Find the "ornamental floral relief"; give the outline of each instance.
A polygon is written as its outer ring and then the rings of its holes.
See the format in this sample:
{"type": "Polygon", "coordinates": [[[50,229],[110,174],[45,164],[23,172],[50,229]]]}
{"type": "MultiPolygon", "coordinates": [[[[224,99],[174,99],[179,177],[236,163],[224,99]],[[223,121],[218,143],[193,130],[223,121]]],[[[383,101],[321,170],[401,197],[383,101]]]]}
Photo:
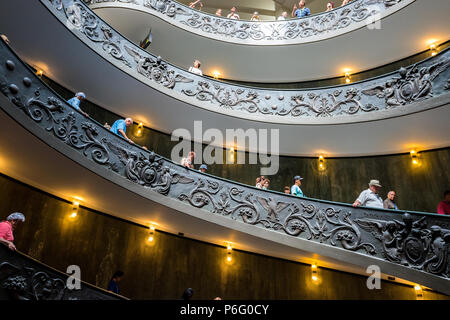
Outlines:
{"type": "MultiPolygon", "coordinates": [[[[412,268],[448,279],[450,232],[447,226],[446,217],[425,216],[418,214],[400,214],[396,212],[373,210],[375,215],[380,214],[382,218],[369,216],[372,210],[368,208],[354,208],[340,203],[329,203],[290,196],[242,185],[187,169],[156,154],[133,145],[78,112],[50,90],[12,54],[4,44],[0,44],[0,92],[12,103],[0,106],[14,117],[16,112],[31,120],[33,125],[26,129],[34,133],[46,134],[55,148],[66,153],[68,148],[93,165],[99,174],[104,174],[121,180],[124,184],[128,181],[146,192],[169,198],[206,215],[215,215],[267,231],[280,233],[290,237],[378,258],[406,267],[412,268]]],[[[323,97],[312,95],[306,97],[294,96],[295,108],[313,112],[318,116],[325,116],[338,110],[350,112],[351,108],[365,108],[357,98],[359,91],[337,91],[332,92],[333,98],[329,98],[334,104],[327,105],[323,97]],[[322,101],[316,105],[307,103],[311,101],[322,101]]],[[[36,299],[59,296],[63,289],[59,282],[44,274],[37,274],[34,289],[21,274],[17,274],[0,284],[7,288],[32,293],[36,299]],[[40,290],[36,294],[32,290],[40,290]]],[[[396,83],[399,88],[410,82],[416,83],[415,98],[421,98],[432,93],[426,84],[449,63],[446,59],[441,60],[426,67],[414,67],[402,72],[396,83]]],[[[205,99],[217,99],[225,106],[242,108],[242,104],[276,98],[279,102],[286,99],[282,96],[248,96],[248,92],[219,93],[220,88],[215,88],[215,98],[205,92],[205,99]]],[[[145,72],[152,72],[150,67],[142,67],[145,72]]]]}
{"type": "MultiPolygon", "coordinates": [[[[224,110],[235,112],[237,116],[260,115],[269,121],[287,119],[297,119],[301,121],[314,118],[330,118],[337,117],[351,121],[353,116],[372,114],[371,119],[376,118],[376,113],[401,107],[436,96],[434,88],[439,87],[449,78],[450,54],[449,49],[435,57],[408,67],[401,67],[397,73],[348,85],[344,85],[331,88],[304,90],[277,90],[243,87],[220,81],[216,81],[190,73],[167,63],[160,57],[156,57],[122,37],[94,14],[79,0],[41,0],[55,10],[64,13],[60,18],[70,25],[73,32],[80,32],[95,50],[115,63],[119,63],[120,67],[139,74],[144,77],[143,81],[152,86],[161,85],[170,90],[176,98],[201,106],[206,103],[220,112],[224,110]]],[[[197,15],[203,17],[205,23],[189,22],[198,27],[214,28],[220,33],[236,35],[241,38],[251,37],[261,38],[268,37],[264,30],[270,29],[270,38],[283,39],[283,32],[290,32],[292,37],[302,33],[306,34],[336,27],[340,24],[360,20],[373,13],[373,5],[391,6],[395,3],[379,0],[355,1],[352,5],[306,19],[291,20],[280,23],[257,23],[218,18],[195,11],[186,19],[191,19],[197,15]],[[289,31],[284,30],[285,26],[289,31]]],[[[148,0],[147,5],[162,12],[167,12],[179,7],[186,8],[169,0],[148,0]]],[[[445,93],[439,88],[438,94],[445,93]]]]}
{"type": "Polygon", "coordinates": [[[242,20],[233,20],[205,13],[188,7],[172,0],[84,0],[85,3],[92,5],[117,2],[131,4],[136,7],[140,7],[157,11],[165,16],[182,24],[192,31],[198,30],[212,36],[221,36],[230,41],[234,40],[274,41],[304,39],[311,37],[330,33],[348,28],[357,23],[380,16],[383,11],[405,0],[356,0],[346,6],[337,8],[329,12],[324,12],[300,19],[293,19],[286,21],[260,22],[254,22],[242,20]]]}

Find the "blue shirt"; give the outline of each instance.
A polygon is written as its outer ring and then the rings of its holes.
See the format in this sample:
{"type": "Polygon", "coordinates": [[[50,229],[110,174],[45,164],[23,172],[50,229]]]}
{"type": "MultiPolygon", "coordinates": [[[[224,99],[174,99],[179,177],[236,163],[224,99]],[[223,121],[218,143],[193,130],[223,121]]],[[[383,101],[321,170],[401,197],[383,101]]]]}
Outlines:
{"type": "Polygon", "coordinates": [[[305,7],[306,8],[300,9],[300,8],[295,11],[295,16],[296,14],[297,18],[301,18],[307,16],[309,16],[311,14],[310,9],[305,7]]]}
{"type": "Polygon", "coordinates": [[[119,132],[120,129],[124,131],[126,134],[126,124],[124,119],[120,119],[116,121],[115,121],[110,130],[111,131],[118,135],[122,137],[122,136],[119,132]]]}
{"type": "Polygon", "coordinates": [[[291,188],[291,194],[297,196],[304,197],[304,195],[302,191],[299,186],[298,186],[294,184],[291,188]]]}
{"type": "Polygon", "coordinates": [[[75,97],[71,98],[71,99],[67,101],[67,103],[74,107],[76,109],[80,111],[80,103],[81,101],[76,97],[75,97]]]}
{"type": "Polygon", "coordinates": [[[114,293],[119,294],[119,288],[117,282],[116,282],[113,280],[112,279],[109,283],[108,287],[108,291],[112,291],[114,293]]]}

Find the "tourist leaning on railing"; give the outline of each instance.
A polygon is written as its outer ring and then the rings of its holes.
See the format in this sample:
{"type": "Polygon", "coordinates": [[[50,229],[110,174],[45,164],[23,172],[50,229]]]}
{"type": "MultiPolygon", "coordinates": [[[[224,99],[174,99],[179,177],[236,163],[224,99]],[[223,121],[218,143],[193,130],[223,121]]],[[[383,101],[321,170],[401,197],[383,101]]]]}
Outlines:
{"type": "Polygon", "coordinates": [[[397,205],[394,201],[396,193],[394,193],[396,192],[392,190],[388,192],[387,197],[383,202],[383,205],[385,209],[391,209],[398,210],[398,206],[397,205]]]}
{"type": "Polygon", "coordinates": [[[82,113],[87,117],[89,117],[89,115],[80,108],[80,102],[86,99],[86,95],[82,92],[77,92],[74,97],[68,100],[67,103],[82,113]]]}
{"type": "Polygon", "coordinates": [[[195,157],[195,153],[194,151],[190,151],[188,154],[188,156],[184,158],[182,158],[181,163],[181,165],[192,169],[194,168],[194,165],[193,165],[195,157]]]}
{"type": "Polygon", "coordinates": [[[252,14],[254,15],[251,17],[251,21],[260,21],[259,13],[256,11],[252,14]]]}
{"type": "Polygon", "coordinates": [[[277,19],[279,21],[283,21],[287,19],[288,14],[285,10],[277,19]]]}
{"type": "Polygon", "coordinates": [[[310,15],[311,13],[309,8],[305,7],[306,3],[304,0],[300,0],[299,3],[299,8],[295,3],[292,12],[292,17],[302,18],[310,15]]]}
{"type": "Polygon", "coordinates": [[[232,19],[239,20],[240,18],[238,14],[235,12],[237,11],[236,7],[233,6],[230,10],[231,11],[228,15],[227,18],[232,19]]]}
{"type": "Polygon", "coordinates": [[[200,6],[199,11],[201,11],[203,6],[203,4],[201,0],[197,0],[195,1],[190,3],[189,6],[191,8],[195,8],[198,3],[200,6]]]}
{"type": "Polygon", "coordinates": [[[328,1],[327,6],[326,12],[330,11],[334,9],[334,2],[329,2],[328,1]]]}
{"type": "Polygon", "coordinates": [[[368,207],[383,208],[383,201],[379,195],[378,194],[379,189],[382,187],[379,181],[377,180],[371,180],[369,183],[369,188],[361,192],[359,196],[355,201],[353,204],[353,207],[362,206],[368,207]]]}
{"type": "Polygon", "coordinates": [[[294,184],[291,188],[291,194],[295,196],[304,197],[306,196],[304,194],[300,187],[301,183],[301,179],[302,180],[304,179],[300,176],[296,176],[292,179],[294,180],[294,184]]]}
{"type": "Polygon", "coordinates": [[[0,243],[2,243],[6,245],[10,249],[14,251],[16,250],[16,248],[13,242],[14,240],[13,232],[21,223],[25,221],[25,218],[23,214],[18,212],[16,212],[11,214],[7,217],[6,221],[0,222],[0,243]]]}
{"type": "Polygon", "coordinates": [[[117,294],[119,294],[119,288],[118,284],[121,280],[124,274],[124,272],[119,270],[115,272],[110,281],[108,285],[108,289],[107,290],[117,294]]]}
{"type": "Polygon", "coordinates": [[[262,189],[266,190],[268,189],[270,184],[270,180],[266,178],[266,180],[265,178],[262,184],[262,189]]]}
{"type": "Polygon", "coordinates": [[[438,214],[450,215],[450,190],[448,190],[444,192],[444,200],[443,200],[438,204],[437,211],[438,214]]]}
{"type": "Polygon", "coordinates": [[[202,72],[200,68],[201,64],[199,60],[194,60],[193,64],[194,65],[190,67],[188,71],[195,74],[202,76],[202,72]]]}
{"type": "Polygon", "coordinates": [[[131,118],[127,118],[125,119],[120,119],[115,121],[110,130],[111,131],[116,134],[122,137],[129,142],[134,144],[134,142],[126,136],[126,128],[132,125],[133,124],[133,120],[131,118]]]}
{"type": "Polygon", "coordinates": [[[206,164],[202,164],[199,169],[200,172],[205,173],[207,172],[207,166],[206,164]]]}
{"type": "Polygon", "coordinates": [[[222,16],[222,9],[217,9],[215,15],[218,16],[222,16]]]}

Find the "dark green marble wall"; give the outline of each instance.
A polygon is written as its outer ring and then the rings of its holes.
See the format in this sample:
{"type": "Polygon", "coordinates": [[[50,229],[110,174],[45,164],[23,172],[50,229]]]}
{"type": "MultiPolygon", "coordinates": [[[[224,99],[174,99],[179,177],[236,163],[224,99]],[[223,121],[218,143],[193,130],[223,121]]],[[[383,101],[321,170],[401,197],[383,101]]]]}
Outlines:
{"type": "MultiPolygon", "coordinates": [[[[327,269],[319,268],[319,283],[315,285],[311,279],[311,269],[308,265],[235,250],[232,263],[226,262],[226,248],[157,231],[154,240],[151,244],[147,241],[148,229],[135,224],[84,208],[80,208],[76,220],[69,217],[72,208],[71,204],[0,174],[0,219],[4,219],[10,212],[19,211],[25,213],[26,221],[15,232],[15,242],[19,250],[61,271],[66,271],[68,265],[80,265],[83,280],[101,287],[106,287],[110,277],[117,269],[124,270],[125,276],[120,284],[121,294],[134,299],[178,299],[186,288],[191,287],[195,290],[194,297],[198,299],[213,299],[216,295],[228,300],[233,299],[416,299],[413,287],[383,281],[380,290],[368,290],[366,286],[366,277],[327,269]]],[[[448,299],[449,297],[430,291],[424,291],[424,299],[448,299]]]]}

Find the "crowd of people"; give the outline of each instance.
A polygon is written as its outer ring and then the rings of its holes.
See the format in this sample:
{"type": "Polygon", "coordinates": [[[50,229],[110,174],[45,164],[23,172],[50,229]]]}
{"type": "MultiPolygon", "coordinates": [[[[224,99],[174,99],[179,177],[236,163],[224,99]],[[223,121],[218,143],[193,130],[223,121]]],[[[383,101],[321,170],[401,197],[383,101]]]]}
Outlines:
{"type": "MultiPolygon", "coordinates": [[[[306,0],[300,0],[298,4],[294,4],[292,11],[291,16],[297,18],[302,18],[311,15],[310,9],[306,7],[306,0]]],[[[230,9],[230,13],[226,17],[230,19],[238,20],[241,18],[237,12],[237,8],[234,6],[230,9]]],[[[202,0],[197,0],[188,4],[190,8],[197,9],[201,11],[204,5],[202,0]]],[[[251,17],[250,21],[261,21],[259,14],[256,10],[251,17]]],[[[328,2],[326,6],[326,12],[333,10],[335,6],[334,2],[328,2]]],[[[277,19],[278,21],[283,20],[287,20],[288,14],[285,10],[277,19]]],[[[222,16],[222,9],[217,9],[215,13],[216,16],[222,16]]],[[[347,5],[351,0],[342,0],[341,6],[347,5]]]]}

